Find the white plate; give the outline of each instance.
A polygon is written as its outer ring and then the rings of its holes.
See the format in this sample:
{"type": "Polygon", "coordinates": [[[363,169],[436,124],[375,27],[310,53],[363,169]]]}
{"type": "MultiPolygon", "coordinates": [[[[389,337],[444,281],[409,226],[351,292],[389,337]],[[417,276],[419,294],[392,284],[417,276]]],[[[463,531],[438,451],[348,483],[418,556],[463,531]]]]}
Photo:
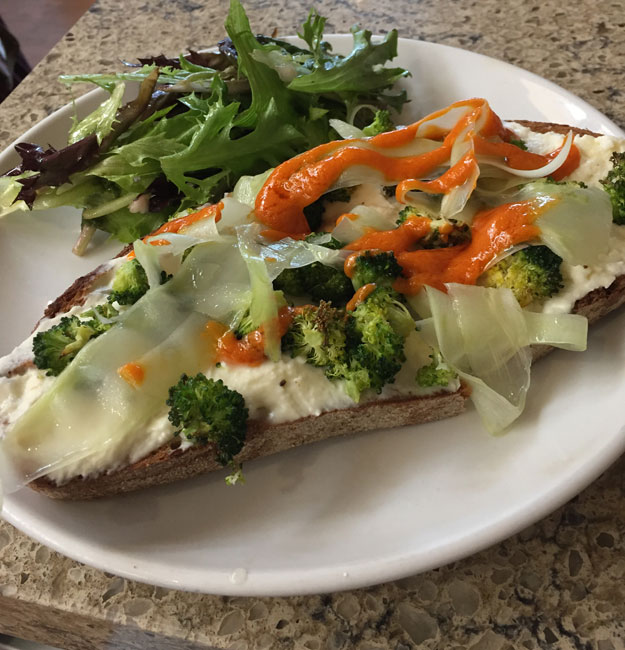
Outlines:
{"type": "MultiPolygon", "coordinates": [[[[473,410],[451,421],[360,435],[301,448],[247,465],[247,485],[228,489],[221,473],[127,496],[88,503],[52,502],[26,489],[9,497],[4,502],[4,517],[32,537],[72,558],[126,577],[163,586],[211,593],[245,595],[288,595],[353,588],[407,576],[464,557],[529,525],[572,497],[599,475],[625,448],[622,405],[625,399],[625,314],[617,314],[593,328],[587,354],[556,352],[536,366],[526,412],[508,435],[494,438],[484,433],[473,410]]],[[[528,72],[490,58],[441,45],[401,40],[398,63],[414,72],[408,83],[413,118],[468,96],[486,96],[500,116],[568,123],[619,136],[625,135],[616,125],[577,97],[528,72]]],[[[0,222],[0,251],[4,267],[0,282],[0,304],[17,306],[4,314],[0,353],[25,336],[46,301],[117,247],[77,260],[69,252],[78,222],[55,214],[52,220],[46,215],[17,215],[0,222]]],[[[22,139],[62,145],[72,108],[66,107],[27,133],[22,139]]],[[[78,101],[81,112],[95,106],[93,94],[78,101]]],[[[346,49],[350,37],[336,36],[331,39],[338,49],[346,49]]],[[[5,151],[0,166],[6,167],[11,154],[5,151]]]]}

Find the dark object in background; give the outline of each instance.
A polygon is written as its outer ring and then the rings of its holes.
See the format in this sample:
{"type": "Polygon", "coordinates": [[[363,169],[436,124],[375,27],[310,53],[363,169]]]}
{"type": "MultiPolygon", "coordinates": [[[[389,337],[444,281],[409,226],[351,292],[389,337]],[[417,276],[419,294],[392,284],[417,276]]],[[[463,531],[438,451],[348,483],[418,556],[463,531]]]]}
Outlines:
{"type": "Polygon", "coordinates": [[[30,71],[30,67],[21,51],[17,39],[10,33],[1,17],[0,19],[0,101],[4,100],[8,95],[30,71]]]}

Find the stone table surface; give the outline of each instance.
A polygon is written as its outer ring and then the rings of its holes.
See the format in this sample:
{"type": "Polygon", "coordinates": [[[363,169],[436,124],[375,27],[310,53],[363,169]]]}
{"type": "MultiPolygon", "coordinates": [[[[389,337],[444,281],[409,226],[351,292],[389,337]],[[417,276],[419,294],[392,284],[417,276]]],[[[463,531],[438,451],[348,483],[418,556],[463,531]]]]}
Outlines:
{"type": "MultiPolygon", "coordinates": [[[[551,648],[612,650],[625,647],[625,487],[623,458],[578,497],[547,518],[506,541],[462,561],[414,577],[361,590],[315,596],[283,598],[232,598],[181,593],[136,583],[79,564],[41,546],[7,524],[0,522],[0,631],[66,648],[229,648],[236,650],[275,648],[310,650],[343,649],[475,648],[481,650],[551,648]]],[[[323,0],[315,5],[329,18],[327,31],[344,32],[357,20],[381,33],[398,26],[401,35],[469,49],[524,67],[574,92],[625,128],[625,105],[622,88],[625,65],[625,4],[621,1],[574,1],[564,5],[554,0],[511,2],[504,0],[323,0]]],[[[175,54],[185,49],[213,45],[221,36],[228,3],[211,0],[99,0],[0,107],[0,145],[2,149],[17,135],[69,100],[66,91],[55,79],[62,72],[105,71],[120,60],[162,51],[175,54]]],[[[294,33],[309,1],[250,0],[246,4],[255,31],[294,33]]]]}

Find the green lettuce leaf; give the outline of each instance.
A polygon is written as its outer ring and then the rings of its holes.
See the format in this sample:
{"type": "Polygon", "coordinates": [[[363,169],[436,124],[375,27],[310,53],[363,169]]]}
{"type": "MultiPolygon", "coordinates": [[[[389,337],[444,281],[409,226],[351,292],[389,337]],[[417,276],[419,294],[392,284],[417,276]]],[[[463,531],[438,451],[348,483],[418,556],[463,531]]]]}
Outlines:
{"type": "Polygon", "coordinates": [[[167,219],[168,212],[160,212],[133,213],[127,208],[123,208],[96,219],[90,220],[90,223],[94,223],[99,229],[109,233],[122,243],[131,243],[151,232],[155,229],[167,219]]]}
{"type": "Polygon", "coordinates": [[[74,124],[69,133],[68,140],[69,144],[75,143],[89,135],[95,134],[99,145],[105,136],[110,133],[118,111],[121,105],[125,89],[125,83],[119,82],[114,85],[109,98],[97,109],[81,121],[74,124]]]}
{"type": "Polygon", "coordinates": [[[346,57],[327,57],[323,59],[323,65],[316,68],[311,74],[297,77],[288,85],[291,90],[308,93],[359,93],[387,89],[408,72],[402,68],[387,68],[383,65],[397,56],[397,45],[398,35],[396,29],[389,32],[380,43],[372,43],[370,30],[352,28],[354,43],[352,52],[346,57]]]}
{"type": "Polygon", "coordinates": [[[310,10],[307,20],[303,23],[301,32],[298,32],[298,36],[304,40],[308,45],[313,56],[313,62],[312,67],[316,68],[323,65],[324,61],[328,59],[328,53],[331,49],[328,43],[323,40],[323,35],[325,24],[327,19],[319,15],[314,8],[310,10]]]}
{"type": "MultiPolygon", "coordinates": [[[[69,86],[79,83],[92,83],[109,91],[120,81],[140,82],[146,79],[157,66],[153,65],[146,65],[138,69],[131,72],[86,74],[68,75],[60,75],[59,80],[69,86]]],[[[175,69],[162,66],[159,70],[158,84],[168,84],[186,80],[189,75],[188,71],[175,69]]]]}

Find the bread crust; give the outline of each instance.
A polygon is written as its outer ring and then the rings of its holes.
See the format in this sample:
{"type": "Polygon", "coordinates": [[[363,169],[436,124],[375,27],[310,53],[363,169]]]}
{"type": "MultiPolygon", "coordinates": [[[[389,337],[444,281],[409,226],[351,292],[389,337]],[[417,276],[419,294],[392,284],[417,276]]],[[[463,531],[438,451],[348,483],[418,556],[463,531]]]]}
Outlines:
{"type": "Polygon", "coordinates": [[[578,127],[573,127],[566,125],[552,123],[540,122],[528,120],[510,120],[528,128],[537,133],[547,133],[551,132],[565,135],[571,131],[576,135],[589,135],[595,137],[600,137],[602,134],[578,127]]]}
{"type": "MultiPolygon", "coordinates": [[[[244,449],[236,456],[239,462],[245,462],[304,445],[335,437],[372,430],[424,423],[458,415],[464,410],[468,394],[462,389],[455,392],[415,398],[378,400],[354,407],[326,412],[319,415],[273,425],[259,421],[249,421],[244,449]]],[[[32,481],[29,486],[51,498],[75,500],[83,500],[124,493],[156,485],[169,483],[224,468],[215,460],[215,450],[212,444],[191,447],[183,451],[175,448],[176,442],[162,446],[148,456],[126,467],[85,480],[79,477],[59,486],[45,477],[32,481]]]]}
{"type": "Polygon", "coordinates": [[[63,294],[48,304],[44,312],[44,318],[53,318],[58,315],[66,312],[73,307],[84,304],[87,297],[94,287],[98,279],[104,272],[104,267],[101,265],[86,275],[78,278],[63,294]]]}
{"type": "MultiPolygon", "coordinates": [[[[470,391],[464,386],[452,394],[443,392],[428,396],[375,400],[350,408],[331,411],[293,421],[273,425],[263,421],[249,421],[245,446],[236,459],[244,462],[310,443],[358,432],[424,423],[458,415],[464,410],[470,391]]],[[[178,448],[180,442],[176,440],[161,447],[142,459],[128,466],[94,477],[77,477],[59,486],[44,476],[30,483],[31,488],[49,497],[57,499],[83,500],[115,495],[184,479],[221,468],[215,460],[214,445],[194,446],[184,450],[178,448]]],[[[586,316],[592,324],[625,303],[625,276],[620,276],[607,288],[598,288],[576,302],[573,312],[586,316]]],[[[102,267],[79,279],[46,308],[45,316],[51,318],[84,301],[102,271],[102,267]]],[[[563,125],[523,120],[515,121],[540,133],[550,132],[600,136],[592,131],[563,125]]],[[[534,346],[533,360],[541,358],[554,348],[547,346],[534,346]]],[[[28,368],[27,364],[22,368],[12,370],[13,375],[28,368]]],[[[125,247],[117,257],[128,253],[130,247],[125,247]]]]}

